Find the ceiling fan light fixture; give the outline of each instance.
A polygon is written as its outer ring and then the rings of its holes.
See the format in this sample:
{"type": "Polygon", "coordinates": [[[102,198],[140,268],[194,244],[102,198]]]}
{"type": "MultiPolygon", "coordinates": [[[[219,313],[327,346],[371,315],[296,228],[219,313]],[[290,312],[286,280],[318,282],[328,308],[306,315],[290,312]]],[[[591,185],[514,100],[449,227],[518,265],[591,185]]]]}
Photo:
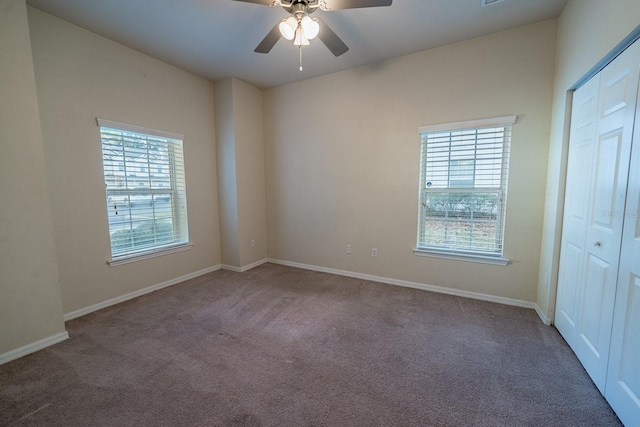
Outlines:
{"type": "Polygon", "coordinates": [[[289,40],[293,40],[295,36],[298,27],[298,23],[296,19],[292,16],[282,21],[279,25],[279,29],[281,34],[285,39],[289,40]]]}
{"type": "Polygon", "coordinates": [[[301,25],[304,31],[304,35],[310,40],[314,39],[318,34],[320,28],[318,22],[314,19],[310,18],[309,16],[305,16],[301,21],[301,25]]]}

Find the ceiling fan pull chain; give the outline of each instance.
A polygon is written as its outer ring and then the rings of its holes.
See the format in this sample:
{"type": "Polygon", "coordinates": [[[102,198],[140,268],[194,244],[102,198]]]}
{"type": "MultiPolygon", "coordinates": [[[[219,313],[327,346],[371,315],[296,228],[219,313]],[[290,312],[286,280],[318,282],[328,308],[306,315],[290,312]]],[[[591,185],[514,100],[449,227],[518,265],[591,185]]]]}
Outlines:
{"type": "Polygon", "coordinates": [[[302,46],[299,46],[299,70],[301,71],[303,70],[302,59],[302,46]]]}

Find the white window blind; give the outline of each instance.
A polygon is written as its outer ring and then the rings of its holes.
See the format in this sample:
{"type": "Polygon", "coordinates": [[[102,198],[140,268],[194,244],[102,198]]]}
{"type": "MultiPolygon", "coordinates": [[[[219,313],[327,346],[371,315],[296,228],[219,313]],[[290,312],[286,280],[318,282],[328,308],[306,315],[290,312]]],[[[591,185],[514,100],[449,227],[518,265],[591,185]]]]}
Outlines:
{"type": "Polygon", "coordinates": [[[421,139],[419,219],[417,249],[449,253],[474,254],[486,256],[502,256],[503,248],[511,126],[516,120],[515,116],[419,128],[421,139]]]}
{"type": "Polygon", "coordinates": [[[112,261],[168,250],[188,243],[188,229],[185,176],[182,135],[175,134],[99,119],[98,120],[101,136],[108,219],[111,247],[112,261]]]}

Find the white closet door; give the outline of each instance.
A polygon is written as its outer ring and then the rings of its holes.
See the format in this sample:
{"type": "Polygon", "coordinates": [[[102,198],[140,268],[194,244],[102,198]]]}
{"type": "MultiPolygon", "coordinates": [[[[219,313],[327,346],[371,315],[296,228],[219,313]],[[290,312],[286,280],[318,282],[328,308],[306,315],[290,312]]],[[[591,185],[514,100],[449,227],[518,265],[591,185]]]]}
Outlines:
{"type": "Polygon", "coordinates": [[[640,424],[640,218],[639,214],[640,208],[640,102],[636,106],[636,121],[627,194],[627,204],[624,212],[617,213],[625,218],[619,274],[612,332],[610,356],[605,396],[622,421],[628,426],[640,424]]]}
{"type": "Polygon", "coordinates": [[[620,215],[625,209],[628,175],[638,83],[638,69],[640,54],[640,44],[636,43],[617,58],[601,72],[600,91],[592,176],[590,209],[585,243],[584,292],[581,303],[582,315],[579,330],[580,337],[574,350],[603,394],[606,379],[617,281],[624,215],[620,215]]]}
{"type": "MultiPolygon", "coordinates": [[[[559,317],[556,322],[558,328],[574,351],[600,391],[604,394],[607,372],[623,224],[624,218],[616,213],[624,211],[638,81],[638,63],[640,44],[636,44],[619,56],[600,73],[599,79],[590,90],[599,82],[598,94],[591,93],[584,97],[597,99],[597,113],[595,119],[595,130],[590,157],[585,154],[575,159],[570,158],[568,178],[572,188],[567,188],[567,193],[583,185],[587,193],[582,200],[588,200],[586,219],[586,228],[581,229],[585,240],[579,241],[578,222],[574,220],[576,230],[571,230],[571,215],[576,215],[577,209],[571,205],[573,194],[568,193],[565,218],[569,221],[566,236],[563,225],[563,244],[560,267],[559,288],[559,317]],[[571,321],[562,322],[562,316],[569,318],[570,313],[571,321]]],[[[580,131],[573,145],[578,146],[583,138],[586,150],[588,136],[580,137],[580,131]]],[[[579,102],[575,106],[579,118],[581,91],[586,85],[575,93],[579,102]]]]}
{"type": "Polygon", "coordinates": [[[589,210],[593,148],[595,139],[600,79],[599,73],[574,93],[573,101],[568,163],[562,240],[559,270],[559,279],[555,325],[570,346],[574,349],[579,338],[578,327],[580,323],[581,309],[580,303],[584,291],[583,274],[586,232],[589,210]]]}

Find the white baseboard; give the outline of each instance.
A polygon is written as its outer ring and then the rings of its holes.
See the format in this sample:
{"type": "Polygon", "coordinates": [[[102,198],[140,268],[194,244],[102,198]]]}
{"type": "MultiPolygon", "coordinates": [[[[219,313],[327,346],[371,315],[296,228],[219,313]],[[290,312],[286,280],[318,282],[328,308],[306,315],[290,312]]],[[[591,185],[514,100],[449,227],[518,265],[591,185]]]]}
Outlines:
{"type": "Polygon", "coordinates": [[[303,269],[329,273],[344,276],[399,286],[474,299],[520,307],[534,309],[545,325],[550,325],[551,321],[535,303],[522,300],[503,297],[443,287],[366,274],[294,262],[270,258],[266,258],[243,267],[238,267],[227,265],[218,265],[192,273],[121,296],[68,313],[64,315],[64,320],[68,321],[96,311],[178,283],[221,269],[242,273],[268,262],[303,269]]]}
{"type": "Polygon", "coordinates": [[[0,354],[0,365],[4,364],[11,361],[35,352],[68,339],[70,337],[66,331],[48,337],[26,345],[2,354],[0,354]]]}
{"type": "Polygon", "coordinates": [[[64,321],[68,321],[110,306],[138,297],[142,295],[192,279],[214,271],[220,270],[222,266],[221,265],[217,265],[208,268],[184,275],[171,280],[142,289],[114,298],[71,312],[64,315],[64,321]]]}
{"type": "Polygon", "coordinates": [[[223,264],[221,267],[222,269],[240,273],[245,272],[263,264],[264,264],[270,261],[267,259],[262,259],[250,264],[243,267],[237,267],[223,264]]]}
{"type": "Polygon", "coordinates": [[[534,308],[536,312],[540,318],[543,323],[548,326],[551,326],[552,323],[550,318],[545,314],[537,304],[536,303],[534,308]]]}
{"type": "Polygon", "coordinates": [[[355,278],[377,282],[399,286],[406,287],[473,299],[532,309],[536,307],[535,303],[517,299],[496,296],[474,292],[455,289],[407,281],[347,271],[305,264],[275,259],[268,259],[268,262],[288,266],[304,269],[328,273],[355,278]]]}

